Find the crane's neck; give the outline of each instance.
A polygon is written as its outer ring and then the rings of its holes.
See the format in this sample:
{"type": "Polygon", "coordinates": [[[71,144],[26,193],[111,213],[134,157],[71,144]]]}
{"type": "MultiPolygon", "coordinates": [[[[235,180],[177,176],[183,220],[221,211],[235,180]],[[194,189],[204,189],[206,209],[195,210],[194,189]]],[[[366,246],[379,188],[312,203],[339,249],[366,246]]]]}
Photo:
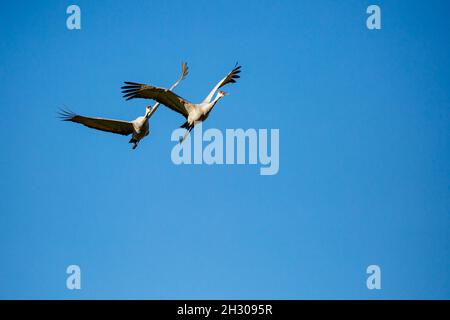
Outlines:
{"type": "Polygon", "coordinates": [[[209,112],[215,105],[223,96],[224,95],[217,95],[215,99],[210,103],[207,109],[207,112],[209,112]]]}
{"type": "Polygon", "coordinates": [[[151,107],[149,112],[146,112],[148,113],[144,116],[148,119],[147,120],[152,116],[155,111],[156,113],[156,111],[160,105],[160,103],[156,103],[153,107],[152,109],[151,107]]]}
{"type": "Polygon", "coordinates": [[[154,108],[148,108],[146,111],[146,112],[144,116],[147,121],[153,113],[154,112],[154,108]]]}

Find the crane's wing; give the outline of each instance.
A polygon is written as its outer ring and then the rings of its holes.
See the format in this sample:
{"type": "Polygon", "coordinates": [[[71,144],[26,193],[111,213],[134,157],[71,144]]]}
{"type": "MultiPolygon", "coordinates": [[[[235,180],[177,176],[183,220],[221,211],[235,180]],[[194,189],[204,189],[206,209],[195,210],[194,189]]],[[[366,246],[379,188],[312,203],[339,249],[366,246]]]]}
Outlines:
{"type": "Polygon", "coordinates": [[[123,82],[127,85],[121,87],[122,89],[123,97],[127,100],[137,98],[152,99],[181,114],[186,117],[188,117],[189,111],[195,107],[191,103],[176,94],[168,89],[132,82],[123,82]]]}
{"type": "Polygon", "coordinates": [[[69,121],[82,124],[90,128],[122,135],[128,135],[134,132],[133,124],[131,122],[115,120],[99,118],[86,117],[78,115],[70,111],[62,110],[58,113],[62,121],[69,121]]]}
{"type": "Polygon", "coordinates": [[[188,67],[186,62],[183,62],[181,66],[182,70],[181,74],[179,78],[176,83],[173,84],[170,89],[171,91],[177,87],[177,86],[188,74],[188,67]]]}
{"type": "Polygon", "coordinates": [[[241,66],[240,65],[239,67],[237,63],[236,64],[232,71],[216,85],[203,102],[206,103],[212,102],[211,101],[216,91],[227,84],[236,82],[236,79],[240,78],[239,72],[240,74],[241,70],[241,66]]]}
{"type": "MultiPolygon", "coordinates": [[[[183,62],[181,66],[181,74],[179,78],[170,88],[171,91],[175,89],[178,85],[188,74],[188,67],[186,62],[183,62]]],[[[158,108],[160,104],[161,103],[157,102],[152,109],[150,115],[147,117],[150,118],[153,114],[158,108]]]]}

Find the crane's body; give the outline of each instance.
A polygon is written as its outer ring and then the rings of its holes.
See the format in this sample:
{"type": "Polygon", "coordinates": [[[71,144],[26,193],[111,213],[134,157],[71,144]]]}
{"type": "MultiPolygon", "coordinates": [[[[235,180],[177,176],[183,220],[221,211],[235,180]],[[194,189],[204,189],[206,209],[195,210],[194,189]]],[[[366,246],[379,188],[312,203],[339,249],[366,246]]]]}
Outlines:
{"type": "Polygon", "coordinates": [[[149,126],[149,118],[152,113],[152,110],[150,106],[148,106],[147,109],[148,110],[145,116],[142,116],[137,118],[133,121],[132,122],[133,128],[133,132],[132,137],[129,142],[129,143],[133,143],[133,149],[135,149],[140,141],[150,133],[149,126]]]}
{"type": "Polygon", "coordinates": [[[194,104],[192,109],[189,113],[186,119],[189,125],[194,125],[196,121],[197,122],[201,122],[207,119],[210,113],[219,99],[226,95],[226,93],[220,90],[216,98],[216,99],[211,102],[207,103],[208,102],[203,102],[198,104],[194,104]]]}

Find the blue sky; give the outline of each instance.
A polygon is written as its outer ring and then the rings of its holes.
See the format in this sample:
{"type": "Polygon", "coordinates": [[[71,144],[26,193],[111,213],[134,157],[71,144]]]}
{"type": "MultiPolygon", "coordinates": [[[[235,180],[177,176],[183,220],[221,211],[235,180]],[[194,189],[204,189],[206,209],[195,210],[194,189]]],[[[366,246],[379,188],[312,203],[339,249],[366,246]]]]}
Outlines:
{"type": "Polygon", "coordinates": [[[81,8],[82,30],[69,31],[66,27],[66,9],[71,3],[65,1],[5,2],[0,13],[0,91],[2,147],[0,161],[1,178],[0,227],[0,298],[67,299],[134,298],[138,299],[193,298],[315,299],[450,298],[450,79],[449,4],[445,1],[318,1],[189,1],[76,1],[81,8]],[[64,105],[81,114],[131,120],[144,113],[145,100],[124,102],[119,89],[125,80],[168,86],[178,77],[180,61],[189,61],[190,75],[175,91],[193,101],[200,101],[237,61],[244,67],[239,83],[225,87],[230,94],[215,109],[203,128],[280,128],[280,172],[274,176],[259,176],[259,166],[174,165],[170,158],[170,133],[183,122],[182,117],[162,106],[151,120],[151,133],[134,152],[125,138],[58,121],[55,111],[64,105]],[[369,31],[366,27],[366,6],[376,3],[382,9],[382,31],[369,31]],[[82,291],[66,290],[66,268],[75,263],[82,269],[82,291]],[[382,269],[382,291],[366,289],[366,268],[373,263],[382,269]]]}

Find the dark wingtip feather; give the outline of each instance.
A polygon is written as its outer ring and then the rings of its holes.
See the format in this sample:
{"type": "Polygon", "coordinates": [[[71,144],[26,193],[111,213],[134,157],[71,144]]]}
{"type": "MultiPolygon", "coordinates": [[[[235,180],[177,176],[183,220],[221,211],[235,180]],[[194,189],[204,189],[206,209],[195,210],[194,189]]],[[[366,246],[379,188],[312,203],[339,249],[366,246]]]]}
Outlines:
{"type": "Polygon", "coordinates": [[[187,62],[183,62],[182,65],[182,76],[185,77],[187,76],[189,71],[189,66],[188,68],[187,62]]]}
{"type": "Polygon", "coordinates": [[[124,88],[126,89],[122,89],[122,93],[136,92],[140,90],[137,88],[124,88]]]}
{"type": "Polygon", "coordinates": [[[77,114],[68,109],[65,109],[59,108],[59,110],[57,113],[58,118],[63,121],[71,121],[75,116],[76,118],[77,114]]]}
{"type": "Polygon", "coordinates": [[[143,85],[142,84],[133,82],[126,81],[124,82],[126,85],[121,87],[122,90],[123,98],[126,98],[126,101],[137,97],[139,93],[139,92],[142,88],[143,85]]]}

